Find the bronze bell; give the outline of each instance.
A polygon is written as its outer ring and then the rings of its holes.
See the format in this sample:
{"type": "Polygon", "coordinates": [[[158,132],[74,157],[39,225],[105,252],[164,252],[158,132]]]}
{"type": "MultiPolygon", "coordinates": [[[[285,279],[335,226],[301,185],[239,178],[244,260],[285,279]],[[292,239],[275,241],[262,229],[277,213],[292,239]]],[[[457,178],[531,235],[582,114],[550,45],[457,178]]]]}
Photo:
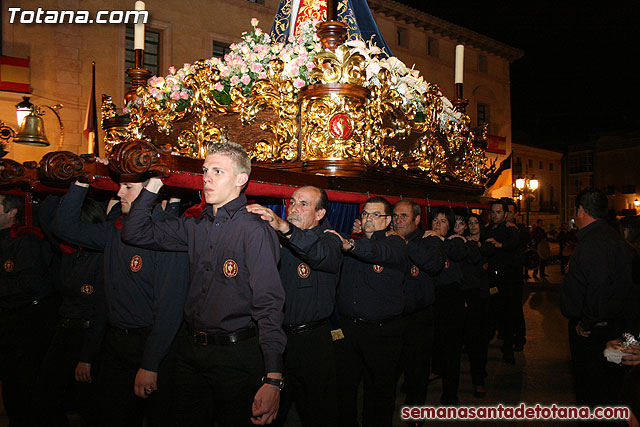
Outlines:
{"type": "Polygon", "coordinates": [[[34,111],[32,111],[29,115],[24,118],[17,134],[13,140],[16,143],[27,145],[44,147],[50,145],[45,134],[44,123],[43,118],[34,111]]]}

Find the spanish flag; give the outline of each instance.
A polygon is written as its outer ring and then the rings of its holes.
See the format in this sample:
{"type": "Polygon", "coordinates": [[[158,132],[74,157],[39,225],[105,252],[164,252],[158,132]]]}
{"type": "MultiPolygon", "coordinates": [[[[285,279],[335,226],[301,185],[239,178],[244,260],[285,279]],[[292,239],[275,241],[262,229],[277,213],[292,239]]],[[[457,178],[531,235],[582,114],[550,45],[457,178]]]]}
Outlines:
{"type": "Polygon", "coordinates": [[[504,187],[511,189],[512,185],[512,169],[511,167],[512,153],[501,162],[498,168],[489,178],[486,184],[486,190],[485,194],[490,195],[494,192],[504,187]]]}

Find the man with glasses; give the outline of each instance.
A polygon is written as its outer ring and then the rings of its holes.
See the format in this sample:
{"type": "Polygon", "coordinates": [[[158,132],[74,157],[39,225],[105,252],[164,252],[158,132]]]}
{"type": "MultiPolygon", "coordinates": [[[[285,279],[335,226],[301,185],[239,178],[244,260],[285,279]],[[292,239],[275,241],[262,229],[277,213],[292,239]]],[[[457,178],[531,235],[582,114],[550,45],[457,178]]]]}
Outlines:
{"type": "Polygon", "coordinates": [[[357,418],[358,409],[357,397],[360,380],[364,379],[363,425],[392,425],[397,380],[396,367],[402,347],[404,295],[403,278],[408,267],[407,250],[404,238],[394,231],[387,231],[392,219],[392,208],[388,201],[381,197],[372,197],[365,202],[361,215],[361,229],[365,236],[354,240],[340,237],[345,254],[341,276],[339,281],[337,301],[340,322],[345,338],[336,343],[339,414],[342,425],[350,426],[358,425],[357,418]]]}
{"type": "Polygon", "coordinates": [[[406,393],[405,406],[423,406],[426,400],[432,351],[434,329],[433,306],[435,299],[435,277],[445,265],[445,257],[442,239],[434,235],[431,230],[424,239],[425,233],[420,226],[421,218],[421,208],[415,201],[403,200],[394,204],[393,215],[393,229],[406,239],[409,259],[410,263],[404,281],[405,292],[404,317],[405,327],[400,368],[404,374],[404,383],[401,389],[406,393]]]}

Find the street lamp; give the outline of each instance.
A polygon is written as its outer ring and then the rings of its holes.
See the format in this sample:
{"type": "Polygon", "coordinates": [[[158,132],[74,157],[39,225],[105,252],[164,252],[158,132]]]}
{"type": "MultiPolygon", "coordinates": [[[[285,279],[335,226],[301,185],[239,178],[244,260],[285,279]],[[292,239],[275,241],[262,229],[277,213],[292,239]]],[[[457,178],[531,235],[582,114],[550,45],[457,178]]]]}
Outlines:
{"type": "Polygon", "coordinates": [[[527,207],[526,213],[526,217],[527,229],[529,226],[530,202],[533,197],[533,192],[539,188],[539,181],[534,178],[529,179],[528,177],[516,179],[515,184],[516,188],[519,192],[519,201],[524,197],[527,207]]]}

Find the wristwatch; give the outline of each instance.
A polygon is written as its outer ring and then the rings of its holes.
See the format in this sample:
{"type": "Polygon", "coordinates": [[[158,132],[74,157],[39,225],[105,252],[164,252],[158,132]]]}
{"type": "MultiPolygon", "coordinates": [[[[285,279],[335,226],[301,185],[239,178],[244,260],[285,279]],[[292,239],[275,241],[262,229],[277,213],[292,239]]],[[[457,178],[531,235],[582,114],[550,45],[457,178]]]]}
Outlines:
{"type": "Polygon", "coordinates": [[[352,251],[355,247],[355,240],[353,238],[349,238],[347,242],[349,243],[351,247],[347,250],[348,252],[352,251]]]}
{"type": "Polygon", "coordinates": [[[267,377],[266,376],[262,378],[262,383],[265,384],[273,385],[278,387],[280,391],[284,388],[285,383],[284,379],[279,379],[267,377]]]}

